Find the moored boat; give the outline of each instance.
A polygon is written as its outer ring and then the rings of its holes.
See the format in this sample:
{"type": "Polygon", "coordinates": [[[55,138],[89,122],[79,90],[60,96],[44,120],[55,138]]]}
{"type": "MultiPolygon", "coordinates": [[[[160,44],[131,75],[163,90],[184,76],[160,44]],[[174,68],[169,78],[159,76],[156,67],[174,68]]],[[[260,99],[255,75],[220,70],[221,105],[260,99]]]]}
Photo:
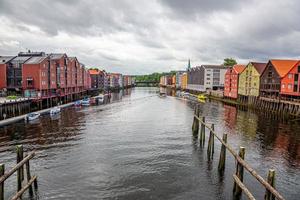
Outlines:
{"type": "Polygon", "coordinates": [[[30,113],[25,116],[25,120],[28,121],[32,121],[38,119],[40,117],[40,113],[34,112],[32,113],[30,113]]]}
{"type": "Polygon", "coordinates": [[[81,105],[81,100],[77,100],[74,104],[75,107],[80,107],[81,105]]]}
{"type": "Polygon", "coordinates": [[[50,115],[55,115],[60,113],[61,112],[61,108],[59,107],[55,107],[50,110],[50,115]]]}
{"type": "Polygon", "coordinates": [[[90,106],[90,99],[88,98],[81,100],[81,105],[84,106],[90,106]]]}

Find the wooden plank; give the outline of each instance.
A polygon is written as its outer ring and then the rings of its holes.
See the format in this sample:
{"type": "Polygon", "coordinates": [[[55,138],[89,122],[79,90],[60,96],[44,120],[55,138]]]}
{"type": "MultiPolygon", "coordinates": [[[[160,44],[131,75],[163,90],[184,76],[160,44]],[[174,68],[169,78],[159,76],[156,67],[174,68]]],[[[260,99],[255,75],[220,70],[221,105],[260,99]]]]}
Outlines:
{"type": "Polygon", "coordinates": [[[33,152],[28,155],[20,162],[16,165],[10,170],[4,174],[4,175],[0,177],[0,184],[2,183],[8,178],[21,167],[29,160],[34,157],[35,153],[36,152],[33,152]]]}
{"type": "Polygon", "coordinates": [[[33,176],[27,184],[19,191],[10,199],[12,200],[16,200],[21,197],[24,192],[30,187],[28,186],[31,186],[33,182],[37,179],[37,176],[33,176]]]}
{"type": "Polygon", "coordinates": [[[236,184],[241,188],[248,198],[250,200],[255,200],[254,196],[253,196],[249,190],[247,188],[234,173],[233,176],[233,177],[236,184]]]}
{"type": "MultiPolygon", "coordinates": [[[[204,124],[215,136],[229,151],[235,158],[239,163],[243,165],[246,170],[254,177],[266,188],[278,199],[281,200],[285,200],[281,194],[273,187],[263,178],[245,161],[241,158],[238,155],[228,143],[225,143],[210,127],[206,124],[204,124]]],[[[196,117],[199,121],[199,122],[203,124],[202,120],[198,117],[196,117]]]]}

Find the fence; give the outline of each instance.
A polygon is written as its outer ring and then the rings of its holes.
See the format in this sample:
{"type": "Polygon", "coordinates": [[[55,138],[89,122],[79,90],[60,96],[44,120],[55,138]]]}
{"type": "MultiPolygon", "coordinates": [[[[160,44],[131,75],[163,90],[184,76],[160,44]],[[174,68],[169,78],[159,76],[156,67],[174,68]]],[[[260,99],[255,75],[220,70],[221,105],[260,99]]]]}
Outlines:
{"type": "Polygon", "coordinates": [[[16,148],[17,158],[17,163],[13,168],[6,172],[5,171],[5,166],[4,164],[0,164],[0,200],[4,200],[4,188],[5,180],[6,180],[17,171],[17,193],[10,199],[15,200],[16,200],[22,197],[23,194],[28,188],[29,194],[32,198],[33,194],[33,189],[32,185],[34,185],[34,188],[36,192],[38,187],[37,182],[37,176],[33,176],[31,177],[30,169],[30,165],[29,161],[35,156],[34,152],[30,153],[24,158],[23,150],[23,146],[19,144],[16,148]],[[27,182],[24,186],[23,185],[22,187],[25,176],[24,164],[26,169],[27,182]]]}
{"type": "Polygon", "coordinates": [[[209,131],[209,136],[207,150],[207,155],[208,159],[212,159],[214,152],[214,137],[222,144],[219,159],[218,170],[223,173],[225,168],[226,154],[227,149],[235,159],[237,164],[236,165],[236,171],[233,175],[234,183],[233,189],[233,193],[235,197],[240,197],[243,191],[247,195],[248,199],[254,200],[254,197],[243,183],[244,169],[245,169],[259,182],[264,186],[266,190],[265,195],[265,200],[271,200],[275,199],[284,200],[283,196],[275,189],[275,170],[269,169],[267,181],[263,178],[244,160],[245,154],[245,148],[240,146],[239,153],[236,153],[233,149],[227,142],[227,135],[225,132],[222,137],[222,138],[217,135],[214,129],[214,124],[209,125],[205,123],[205,117],[200,118],[200,110],[198,106],[195,106],[194,117],[192,128],[193,136],[195,137],[199,137],[200,146],[204,147],[205,141],[205,130],[208,129],[209,131]],[[200,123],[201,125],[200,130],[199,129],[200,123]],[[200,136],[199,134],[199,130],[200,132],[200,136]]]}

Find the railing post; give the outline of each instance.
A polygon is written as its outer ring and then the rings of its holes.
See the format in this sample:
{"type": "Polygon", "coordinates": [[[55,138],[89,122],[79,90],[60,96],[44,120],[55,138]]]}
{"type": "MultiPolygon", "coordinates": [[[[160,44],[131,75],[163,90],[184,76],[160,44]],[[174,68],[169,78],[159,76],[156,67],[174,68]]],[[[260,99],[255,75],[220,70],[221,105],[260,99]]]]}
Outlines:
{"type": "Polygon", "coordinates": [[[200,136],[200,146],[204,146],[205,142],[205,117],[202,117],[201,129],[200,136]]]}
{"type": "MultiPolygon", "coordinates": [[[[267,181],[271,186],[275,188],[275,170],[273,169],[269,169],[268,174],[267,181]]],[[[266,200],[275,200],[275,196],[267,189],[266,188],[265,199],[266,200]]]]}
{"type": "Polygon", "coordinates": [[[210,132],[208,143],[207,154],[209,161],[210,159],[211,157],[212,159],[214,152],[214,135],[212,131],[215,131],[214,130],[214,124],[212,124],[211,127],[212,130],[210,132]]]}
{"type": "MultiPolygon", "coordinates": [[[[198,136],[199,128],[199,121],[194,115],[194,119],[192,130],[193,131],[193,135],[194,137],[198,136]]],[[[196,105],[194,114],[195,115],[199,118],[200,111],[198,105],[197,107],[196,105]]]]}
{"type": "MultiPolygon", "coordinates": [[[[218,166],[218,170],[221,172],[223,172],[225,168],[226,152],[226,148],[224,144],[222,144],[220,154],[219,162],[218,166]]],[[[222,141],[223,139],[224,143],[227,143],[227,135],[225,132],[223,135],[222,141]]]]}
{"type": "MultiPolygon", "coordinates": [[[[4,200],[4,182],[0,184],[0,200],[4,200]]],[[[4,176],[5,170],[5,165],[4,164],[0,164],[0,178],[3,174],[4,176]]]]}
{"type": "MultiPolygon", "coordinates": [[[[27,177],[27,182],[29,182],[31,178],[30,170],[30,166],[29,159],[26,163],[26,167],[27,177]]],[[[33,189],[31,184],[29,187],[29,195],[32,196],[33,194],[33,189]]]]}
{"type": "MultiPolygon", "coordinates": [[[[21,167],[17,170],[17,175],[18,191],[20,191],[22,187],[22,180],[24,180],[24,170],[23,166],[21,167]]],[[[23,159],[23,147],[22,145],[18,145],[16,146],[17,158],[17,163],[21,162],[23,159]]]]}
{"type": "MultiPolygon", "coordinates": [[[[238,177],[241,182],[243,182],[244,168],[237,160],[236,169],[236,176],[238,177]]],[[[240,196],[242,192],[242,190],[236,182],[234,182],[234,185],[233,192],[235,196],[240,196]]],[[[239,152],[239,157],[243,159],[244,159],[245,155],[245,149],[244,147],[240,147],[239,152]]]]}

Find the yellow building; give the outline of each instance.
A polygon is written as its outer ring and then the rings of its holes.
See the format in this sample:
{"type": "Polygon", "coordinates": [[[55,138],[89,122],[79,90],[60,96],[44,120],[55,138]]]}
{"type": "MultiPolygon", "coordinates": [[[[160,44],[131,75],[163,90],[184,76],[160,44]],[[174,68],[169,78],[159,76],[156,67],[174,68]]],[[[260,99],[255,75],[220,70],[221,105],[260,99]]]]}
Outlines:
{"type": "Polygon", "coordinates": [[[185,74],[182,74],[181,79],[181,89],[186,89],[187,87],[187,73],[183,73],[185,74]]]}
{"type": "Polygon", "coordinates": [[[239,95],[248,96],[259,96],[260,76],[264,70],[266,66],[266,63],[264,63],[250,62],[246,67],[241,73],[239,76],[238,89],[238,93],[239,95]]]}

